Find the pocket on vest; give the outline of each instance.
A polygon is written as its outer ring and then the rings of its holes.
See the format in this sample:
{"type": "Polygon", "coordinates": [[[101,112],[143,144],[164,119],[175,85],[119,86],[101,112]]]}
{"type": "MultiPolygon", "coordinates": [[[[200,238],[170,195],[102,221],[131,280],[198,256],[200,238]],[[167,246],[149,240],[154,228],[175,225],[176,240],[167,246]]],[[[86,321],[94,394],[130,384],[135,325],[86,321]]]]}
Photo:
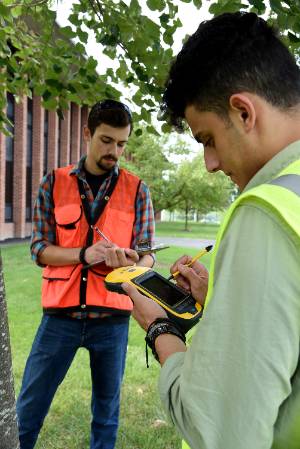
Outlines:
{"type": "Polygon", "coordinates": [[[79,204],[71,204],[60,207],[56,207],[54,208],[54,212],[56,223],[57,225],[67,229],[72,229],[80,219],[82,214],[82,206],[79,204]]]}
{"type": "Polygon", "coordinates": [[[70,204],[60,207],[54,207],[54,213],[56,222],[56,226],[57,244],[64,247],[69,247],[80,246],[80,222],[82,214],[82,206],[79,204],[70,204]]]}
{"type": "Polygon", "coordinates": [[[46,280],[52,281],[56,280],[65,281],[69,280],[74,270],[76,269],[77,265],[68,265],[64,266],[47,266],[44,268],[42,277],[46,280]]]}

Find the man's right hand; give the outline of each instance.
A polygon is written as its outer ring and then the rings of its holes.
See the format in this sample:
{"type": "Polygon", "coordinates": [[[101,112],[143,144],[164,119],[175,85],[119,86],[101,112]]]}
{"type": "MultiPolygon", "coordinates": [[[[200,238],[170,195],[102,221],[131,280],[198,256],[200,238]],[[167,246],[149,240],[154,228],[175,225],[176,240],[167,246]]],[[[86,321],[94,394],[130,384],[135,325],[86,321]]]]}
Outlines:
{"type": "Polygon", "coordinates": [[[92,245],[86,249],[85,254],[85,259],[88,264],[99,263],[105,261],[107,253],[108,248],[112,248],[116,247],[117,249],[117,246],[110,242],[104,241],[106,240],[101,240],[92,245]]]}
{"type": "Polygon", "coordinates": [[[175,277],[178,286],[182,287],[186,290],[191,292],[195,300],[202,305],[204,305],[205,299],[207,294],[208,286],[208,272],[204,265],[197,261],[194,262],[191,266],[187,267],[186,264],[190,263],[193,257],[187,256],[182,256],[171,266],[170,270],[171,274],[179,271],[180,274],[175,277]]]}

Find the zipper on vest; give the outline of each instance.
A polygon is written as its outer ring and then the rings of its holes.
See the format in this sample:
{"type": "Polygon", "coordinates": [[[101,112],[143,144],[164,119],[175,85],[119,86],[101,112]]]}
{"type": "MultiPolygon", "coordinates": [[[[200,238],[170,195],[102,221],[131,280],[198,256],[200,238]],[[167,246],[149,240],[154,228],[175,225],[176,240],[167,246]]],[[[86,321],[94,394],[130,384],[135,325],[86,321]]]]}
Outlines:
{"type": "MultiPolygon", "coordinates": [[[[91,226],[96,224],[98,220],[109,200],[117,183],[118,179],[118,175],[112,177],[110,185],[106,192],[105,197],[100,201],[97,209],[94,213],[93,219],[92,220],[90,205],[88,201],[84,187],[83,183],[78,177],[78,186],[83,207],[86,219],[89,227],[86,239],[86,246],[88,247],[93,244],[94,232],[91,226]]],[[[80,307],[85,310],[86,307],[86,296],[88,277],[89,269],[87,268],[81,270],[80,293],[80,307]]]]}
{"type": "MultiPolygon", "coordinates": [[[[83,309],[87,308],[86,307],[86,294],[88,278],[89,269],[87,268],[81,270],[80,292],[80,307],[83,309]]],[[[87,247],[92,245],[93,241],[93,231],[91,227],[90,226],[87,234],[86,245],[87,247]]]]}

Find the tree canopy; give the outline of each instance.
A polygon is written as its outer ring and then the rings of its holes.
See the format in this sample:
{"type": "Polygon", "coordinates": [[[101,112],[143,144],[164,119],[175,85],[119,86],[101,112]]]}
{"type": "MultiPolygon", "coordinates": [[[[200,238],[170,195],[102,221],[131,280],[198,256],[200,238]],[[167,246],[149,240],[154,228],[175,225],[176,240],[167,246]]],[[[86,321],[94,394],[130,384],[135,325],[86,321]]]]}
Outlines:
{"type": "Polygon", "coordinates": [[[186,160],[177,166],[176,170],[173,176],[173,183],[176,187],[177,195],[172,206],[167,209],[183,211],[185,218],[185,228],[187,231],[188,225],[188,217],[191,212],[195,212],[198,217],[212,211],[219,211],[225,209],[230,203],[233,194],[234,186],[230,180],[221,172],[212,174],[207,172],[204,162],[202,154],[198,153],[192,160],[186,160]]]}
{"type": "Polygon", "coordinates": [[[213,174],[208,173],[205,167],[203,156],[200,152],[191,159],[186,157],[190,154],[189,143],[179,136],[174,136],[169,140],[164,136],[156,136],[146,132],[141,136],[132,136],[127,144],[125,156],[122,162],[123,166],[135,173],[149,186],[155,213],[165,210],[172,210],[183,211],[186,217],[192,212],[196,212],[198,216],[209,212],[222,210],[230,203],[234,187],[231,181],[222,173],[213,174]]]}
{"type": "MultiPolygon", "coordinates": [[[[70,25],[60,28],[55,24],[56,16],[54,9],[55,2],[47,0],[2,0],[0,4],[0,82],[2,88],[0,94],[0,130],[4,131],[6,98],[5,91],[13,93],[17,99],[24,94],[31,97],[32,93],[42,96],[44,108],[55,109],[61,116],[69,101],[81,104],[91,104],[104,97],[119,99],[126,88],[130,88],[130,100],[135,110],[135,122],[148,123],[148,131],[154,130],[151,120],[159,105],[170,63],[174,56],[172,48],[175,32],[182,26],[177,7],[181,3],[192,3],[199,11],[200,23],[202,0],[146,0],[144,8],[138,0],[79,0],[73,4],[69,20],[70,25]],[[96,72],[97,62],[95,58],[86,55],[85,48],[88,38],[88,32],[93,33],[99,46],[99,55],[104,54],[117,62],[117,70],[108,68],[105,73],[100,75],[96,72]]],[[[279,27],[292,51],[299,55],[300,41],[300,29],[299,0],[212,0],[208,11],[213,15],[241,10],[249,10],[268,17],[269,21],[279,27]]],[[[163,124],[162,131],[167,131],[167,125],[163,124]]]]}

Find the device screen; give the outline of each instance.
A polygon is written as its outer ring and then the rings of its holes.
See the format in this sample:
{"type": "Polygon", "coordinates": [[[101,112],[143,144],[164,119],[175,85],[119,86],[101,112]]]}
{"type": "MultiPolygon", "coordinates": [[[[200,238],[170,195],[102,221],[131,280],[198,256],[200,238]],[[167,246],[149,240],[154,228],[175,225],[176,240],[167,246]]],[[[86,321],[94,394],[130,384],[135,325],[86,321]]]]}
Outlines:
{"type": "Polygon", "coordinates": [[[168,281],[163,278],[161,278],[154,273],[154,275],[145,279],[137,280],[136,283],[155,295],[157,297],[163,301],[168,305],[173,306],[181,301],[188,295],[180,290],[174,285],[174,286],[168,281]]]}

